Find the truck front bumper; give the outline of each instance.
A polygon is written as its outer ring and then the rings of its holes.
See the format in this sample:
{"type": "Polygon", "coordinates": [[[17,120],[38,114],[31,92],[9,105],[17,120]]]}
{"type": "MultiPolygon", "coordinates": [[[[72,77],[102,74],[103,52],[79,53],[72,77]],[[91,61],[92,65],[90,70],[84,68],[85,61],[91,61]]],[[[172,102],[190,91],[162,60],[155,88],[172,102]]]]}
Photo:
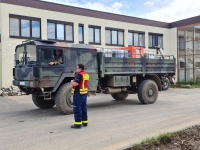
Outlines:
{"type": "Polygon", "coordinates": [[[38,81],[23,81],[13,80],[13,85],[18,86],[25,87],[34,88],[38,88],[38,81]]]}

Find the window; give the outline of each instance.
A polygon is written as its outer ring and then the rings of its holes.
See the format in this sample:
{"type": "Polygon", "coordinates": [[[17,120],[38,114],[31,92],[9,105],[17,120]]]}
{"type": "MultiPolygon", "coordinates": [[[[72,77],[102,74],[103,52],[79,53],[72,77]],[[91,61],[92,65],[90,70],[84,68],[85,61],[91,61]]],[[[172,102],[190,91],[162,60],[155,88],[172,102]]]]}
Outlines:
{"type": "Polygon", "coordinates": [[[59,56],[61,56],[62,57],[62,61],[63,59],[63,50],[58,48],[54,49],[48,48],[44,48],[41,50],[43,54],[43,58],[41,59],[43,59],[42,64],[44,65],[45,64],[49,64],[49,62],[52,62],[56,60],[57,61],[56,57],[58,54],[57,53],[58,50],[60,52],[59,56]]]}
{"type": "Polygon", "coordinates": [[[120,29],[108,28],[106,26],[105,34],[106,44],[109,45],[118,45],[123,46],[124,44],[124,30],[120,29]]]}
{"type": "Polygon", "coordinates": [[[48,32],[47,35],[48,39],[53,40],[63,41],[72,42],[74,41],[73,27],[73,23],[59,21],[51,20],[47,20],[47,28],[48,32]]]}
{"type": "Polygon", "coordinates": [[[18,46],[16,50],[15,59],[15,64],[16,66],[20,66],[26,64],[32,65],[36,65],[37,57],[36,50],[36,46],[34,45],[26,45],[26,53],[24,52],[25,50],[24,44],[23,46],[18,46]]]}
{"type": "Polygon", "coordinates": [[[150,48],[154,48],[156,46],[161,45],[159,46],[163,47],[163,35],[162,34],[150,33],[149,34],[149,46],[150,48]]]}
{"type": "Polygon", "coordinates": [[[14,15],[10,14],[9,17],[10,25],[9,23],[10,37],[13,37],[26,38],[41,39],[41,20],[40,18],[36,18],[24,16],[14,15]]]}
{"type": "Polygon", "coordinates": [[[131,31],[130,29],[128,32],[128,45],[133,46],[140,46],[144,47],[145,45],[145,32],[131,31]]]}
{"type": "Polygon", "coordinates": [[[84,26],[80,24],[79,25],[79,43],[84,43],[84,26]]]}
{"type": "Polygon", "coordinates": [[[89,43],[92,44],[100,44],[101,42],[100,37],[101,39],[100,32],[101,27],[97,26],[93,26],[89,25],[89,43]]]}

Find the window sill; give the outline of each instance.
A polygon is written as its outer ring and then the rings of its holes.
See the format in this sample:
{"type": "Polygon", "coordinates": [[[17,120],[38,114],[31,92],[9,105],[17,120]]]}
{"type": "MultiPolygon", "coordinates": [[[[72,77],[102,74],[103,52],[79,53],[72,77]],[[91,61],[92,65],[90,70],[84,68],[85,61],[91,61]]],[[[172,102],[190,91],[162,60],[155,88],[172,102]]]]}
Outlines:
{"type": "Polygon", "coordinates": [[[147,48],[145,46],[141,46],[133,45],[127,45],[129,46],[140,47],[147,48]]]}
{"type": "Polygon", "coordinates": [[[63,40],[53,39],[49,39],[47,40],[51,40],[59,42],[65,42],[70,43],[74,43],[74,41],[69,41],[63,40]]]}
{"type": "Polygon", "coordinates": [[[93,43],[89,42],[89,44],[94,45],[101,45],[101,43],[93,43]]]}
{"type": "Polygon", "coordinates": [[[42,38],[38,38],[26,37],[14,36],[10,36],[10,38],[25,39],[33,40],[37,40],[42,38]]]}
{"type": "Polygon", "coordinates": [[[158,49],[155,47],[147,47],[150,49],[158,49]]]}
{"type": "Polygon", "coordinates": [[[113,46],[124,47],[124,45],[111,44],[104,44],[107,46],[113,46]]]}

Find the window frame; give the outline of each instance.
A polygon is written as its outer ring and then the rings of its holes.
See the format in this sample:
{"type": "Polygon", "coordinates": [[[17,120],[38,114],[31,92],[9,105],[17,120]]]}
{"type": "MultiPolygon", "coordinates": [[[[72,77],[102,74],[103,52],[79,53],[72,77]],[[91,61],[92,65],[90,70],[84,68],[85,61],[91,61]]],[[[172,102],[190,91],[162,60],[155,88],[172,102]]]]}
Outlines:
{"type": "Polygon", "coordinates": [[[9,14],[9,37],[12,38],[27,39],[34,39],[32,40],[36,39],[40,39],[42,38],[41,35],[41,18],[38,18],[26,16],[17,15],[13,14],[9,14]],[[11,18],[16,19],[20,20],[19,21],[19,36],[17,36],[11,35],[10,30],[10,24],[11,26],[10,20],[11,18]],[[22,28],[21,24],[21,20],[28,20],[30,24],[30,36],[22,36],[22,31],[21,26],[22,28]],[[40,37],[36,38],[38,37],[32,37],[32,21],[36,21],[40,22],[40,27],[39,25],[40,29],[40,37]]]}
{"type": "MultiPolygon", "coordinates": [[[[150,41],[149,36],[149,35],[156,36],[157,38],[157,42],[158,44],[158,36],[162,36],[162,47],[164,47],[163,38],[163,34],[159,33],[155,33],[149,32],[148,35],[148,48],[152,49],[156,49],[156,47],[152,47],[152,46],[150,48],[149,43],[149,39],[150,41]]],[[[153,45],[153,37],[151,43],[152,41],[152,45],[153,45]]]]}
{"type": "Polygon", "coordinates": [[[54,40],[62,42],[65,42],[74,43],[74,23],[70,22],[67,22],[54,20],[47,19],[47,39],[50,40],[54,40]],[[57,24],[61,24],[64,25],[64,40],[57,39],[57,24]],[[48,37],[48,23],[52,23],[55,24],[55,39],[49,38],[48,37]],[[72,41],[66,40],[66,25],[71,25],[72,27],[72,41]]]}
{"type": "Polygon", "coordinates": [[[88,26],[88,36],[89,34],[89,28],[93,28],[93,36],[94,42],[89,42],[89,38],[91,37],[88,37],[88,43],[90,44],[97,45],[101,45],[101,26],[89,25],[88,26]],[[99,43],[95,42],[95,29],[99,29],[99,43]]]}
{"type": "Polygon", "coordinates": [[[79,43],[84,43],[84,24],[79,24],[78,29],[78,39],[79,37],[79,27],[82,27],[82,37],[83,41],[79,41],[79,43]]]}
{"type": "Polygon", "coordinates": [[[65,63],[64,56],[64,49],[61,47],[53,47],[45,46],[41,46],[39,47],[40,51],[40,54],[38,55],[41,55],[43,50],[44,49],[52,50],[51,51],[53,57],[54,51],[59,50],[61,51],[62,57],[62,64],[59,64],[51,66],[49,65],[49,61],[48,63],[44,62],[44,55],[42,55],[43,56],[39,58],[39,62],[41,66],[48,66],[52,68],[53,67],[64,67],[65,63]]]}
{"type": "Polygon", "coordinates": [[[124,32],[125,30],[124,29],[114,28],[109,27],[105,27],[105,37],[106,35],[106,30],[109,30],[110,32],[110,41],[111,43],[110,44],[106,43],[106,36],[105,39],[105,45],[112,46],[124,46],[124,39],[125,41],[124,36],[124,32]],[[117,44],[112,44],[112,31],[117,31],[117,40],[117,44]],[[119,36],[118,32],[123,32],[123,44],[122,45],[118,44],[119,43],[118,39],[119,41],[119,36]]]}
{"type": "MultiPolygon", "coordinates": [[[[131,33],[132,33],[132,38],[133,42],[132,40],[133,45],[129,45],[129,44],[128,42],[128,46],[132,46],[143,47],[145,48],[145,32],[143,31],[129,30],[128,29],[128,34],[131,33]],[[138,43],[140,40],[139,39],[139,35],[144,35],[144,40],[143,38],[144,45],[143,46],[135,45],[134,42],[134,33],[137,33],[138,35],[138,43]]],[[[128,40],[129,42],[129,39],[128,40]]]]}

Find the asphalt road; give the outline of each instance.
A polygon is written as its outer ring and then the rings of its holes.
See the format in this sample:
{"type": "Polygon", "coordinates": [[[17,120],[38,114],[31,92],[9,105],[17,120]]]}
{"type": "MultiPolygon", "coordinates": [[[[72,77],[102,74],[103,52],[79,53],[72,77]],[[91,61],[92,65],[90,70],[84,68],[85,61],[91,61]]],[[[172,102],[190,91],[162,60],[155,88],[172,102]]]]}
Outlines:
{"type": "Polygon", "coordinates": [[[138,100],[137,95],[129,95],[126,101],[116,101],[112,99],[110,95],[99,94],[99,95],[88,98],[88,106],[89,126],[78,129],[71,129],[70,127],[74,122],[73,115],[62,115],[55,108],[43,110],[39,109],[32,103],[31,96],[18,96],[0,97],[0,150],[46,150],[44,149],[53,150],[57,149],[62,150],[97,150],[95,149],[106,150],[123,149],[129,147],[133,144],[139,142],[147,137],[158,136],[160,133],[176,131],[196,124],[200,124],[200,89],[170,89],[167,91],[160,92],[156,103],[149,105],[142,105],[138,100]]]}

